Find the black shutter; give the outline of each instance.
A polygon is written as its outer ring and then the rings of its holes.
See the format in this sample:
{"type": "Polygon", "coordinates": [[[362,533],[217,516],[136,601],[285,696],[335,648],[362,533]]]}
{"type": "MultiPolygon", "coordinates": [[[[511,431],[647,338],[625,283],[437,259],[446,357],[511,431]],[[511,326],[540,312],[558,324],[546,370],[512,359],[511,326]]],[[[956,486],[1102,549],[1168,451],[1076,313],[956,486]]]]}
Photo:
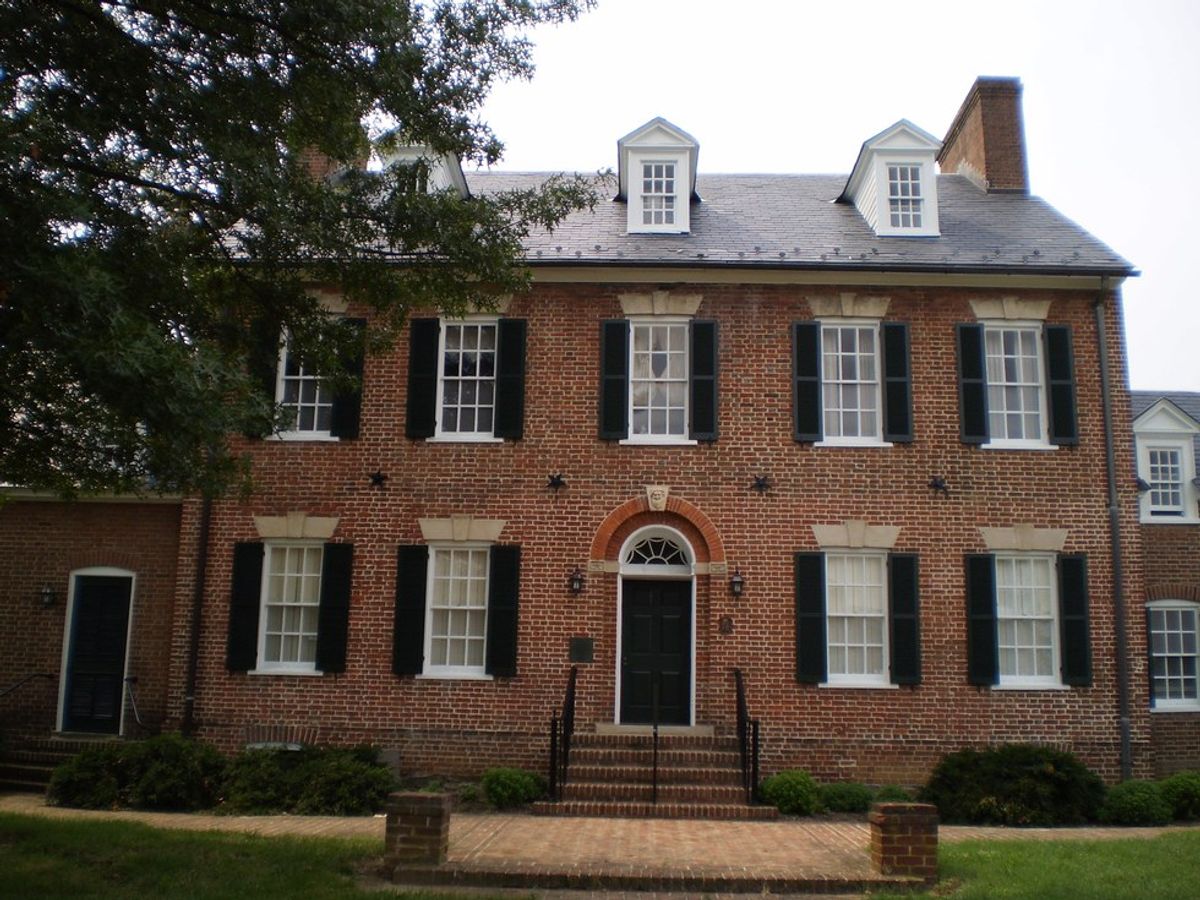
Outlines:
{"type": "Polygon", "coordinates": [[[318,670],[327,673],[343,673],[346,667],[348,624],[350,605],[352,570],[353,545],[344,543],[326,543],[324,547],[321,577],[321,592],[318,615],[318,629],[315,664],[318,670]]]}
{"type": "Polygon", "coordinates": [[[436,426],[440,323],[437,319],[413,319],[410,324],[410,353],[407,391],[406,430],[407,437],[416,439],[432,437],[435,433],[436,426]]]}
{"type": "Polygon", "coordinates": [[[624,319],[606,320],[601,323],[601,376],[599,438],[607,440],[620,440],[628,437],[628,357],[629,323],[624,319]]]}
{"type": "Polygon", "coordinates": [[[527,322],[522,319],[502,319],[498,322],[495,399],[495,414],[493,432],[495,437],[517,440],[523,438],[526,344],[527,322]]]}
{"type": "Polygon", "coordinates": [[[718,326],[715,320],[695,320],[690,323],[690,438],[700,441],[715,441],[718,436],[718,401],[717,390],[718,368],[718,326]]]}
{"type": "Polygon", "coordinates": [[[994,556],[987,554],[967,554],[966,560],[967,602],[967,630],[968,683],[976,685],[995,685],[998,679],[997,619],[996,613],[994,556]]]}
{"type": "Polygon", "coordinates": [[[407,545],[398,547],[393,644],[393,672],[398,675],[417,675],[423,672],[424,628],[426,605],[426,580],[428,560],[428,548],[423,545],[407,545]]]}
{"type": "Polygon", "coordinates": [[[520,546],[498,545],[490,549],[489,589],[487,623],[486,673],[495,676],[513,677],[517,674],[518,613],[520,546]]]}
{"type": "Polygon", "coordinates": [[[963,443],[980,444],[988,440],[988,427],[986,362],[984,346],[984,329],[982,325],[958,324],[957,329],[957,351],[960,409],[960,434],[963,443]]]}
{"type": "Polygon", "coordinates": [[[1080,555],[1059,555],[1058,562],[1060,627],[1062,642],[1062,680],[1065,685],[1091,686],[1092,678],[1086,556],[1080,555]]]}
{"type": "Polygon", "coordinates": [[[906,323],[883,323],[881,327],[881,335],[883,383],[883,440],[899,443],[910,442],[914,439],[910,361],[909,328],[906,323]]]}
{"type": "Polygon", "coordinates": [[[921,680],[920,623],[919,616],[918,559],[915,554],[895,554],[889,554],[889,608],[891,682],[895,684],[919,684],[921,680]]]}
{"type": "MultiPolygon", "coordinates": [[[[253,322],[250,328],[251,343],[247,360],[247,371],[252,383],[262,392],[268,406],[273,410],[276,402],[277,380],[278,369],[280,362],[280,350],[282,331],[279,321],[271,317],[264,317],[253,322]]],[[[261,438],[270,433],[270,426],[264,422],[260,428],[248,423],[244,435],[250,438],[261,438]]]]}
{"type": "Polygon", "coordinates": [[[826,612],[824,555],[820,553],[802,552],[794,554],[796,680],[801,683],[819,683],[826,680],[826,612]]]}
{"type": "Polygon", "coordinates": [[[1070,326],[1056,325],[1044,328],[1049,408],[1049,440],[1052,445],[1074,445],[1079,443],[1076,403],[1072,334],[1070,326]]]}
{"type": "Polygon", "coordinates": [[[228,626],[227,651],[227,669],[236,672],[244,672],[256,668],[259,614],[261,598],[264,545],[260,542],[239,542],[234,546],[230,608],[228,626]]]}
{"type": "Polygon", "coordinates": [[[804,442],[819,441],[823,438],[821,373],[820,324],[813,322],[794,322],[792,331],[793,345],[793,384],[794,440],[804,442]]]}
{"type": "Polygon", "coordinates": [[[342,372],[354,380],[336,391],[332,399],[330,432],[332,436],[347,439],[358,438],[360,426],[365,343],[366,320],[357,319],[346,319],[345,324],[356,331],[357,338],[346,350],[341,360],[342,372]]]}

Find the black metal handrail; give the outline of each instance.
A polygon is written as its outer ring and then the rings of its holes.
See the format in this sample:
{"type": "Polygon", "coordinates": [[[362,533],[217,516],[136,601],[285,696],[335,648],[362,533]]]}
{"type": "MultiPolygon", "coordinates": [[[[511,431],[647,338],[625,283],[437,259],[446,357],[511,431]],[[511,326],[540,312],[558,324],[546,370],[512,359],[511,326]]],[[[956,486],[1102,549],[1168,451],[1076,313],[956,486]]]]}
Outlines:
{"type": "Polygon", "coordinates": [[[42,679],[53,680],[55,676],[47,673],[32,673],[27,675],[10,685],[0,690],[0,699],[14,692],[24,685],[36,679],[42,679]]]}
{"type": "Polygon", "coordinates": [[[561,800],[562,788],[566,781],[571,745],[574,729],[576,689],[578,666],[573,666],[570,671],[561,713],[552,717],[550,725],[550,751],[549,772],[550,794],[554,800],[561,800]]]}
{"type": "Polygon", "coordinates": [[[759,784],[760,720],[750,718],[747,704],[743,674],[740,669],[733,669],[736,691],[738,739],[743,785],[748,803],[754,803],[758,796],[759,784]]]}
{"type": "Polygon", "coordinates": [[[651,800],[652,804],[657,804],[658,798],[658,774],[659,752],[659,713],[660,683],[661,673],[655,679],[652,688],[652,795],[651,800]]]}
{"type": "Polygon", "coordinates": [[[139,679],[135,676],[129,676],[124,679],[125,690],[128,696],[137,725],[145,731],[146,727],[142,720],[137,703],[134,687],[139,679]]]}

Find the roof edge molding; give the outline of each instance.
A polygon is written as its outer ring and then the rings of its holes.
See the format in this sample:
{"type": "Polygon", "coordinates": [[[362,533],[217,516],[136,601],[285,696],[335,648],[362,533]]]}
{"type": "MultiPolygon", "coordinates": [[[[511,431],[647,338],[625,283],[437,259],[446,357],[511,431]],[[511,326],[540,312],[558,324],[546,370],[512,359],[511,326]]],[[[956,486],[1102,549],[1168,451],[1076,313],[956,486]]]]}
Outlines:
{"type": "Polygon", "coordinates": [[[939,236],[936,166],[936,158],[943,144],[935,137],[904,118],[864,142],[838,202],[853,204],[876,233],[882,236],[939,236]],[[890,192],[889,164],[904,166],[900,171],[904,176],[897,185],[899,205],[893,209],[890,192]]]}

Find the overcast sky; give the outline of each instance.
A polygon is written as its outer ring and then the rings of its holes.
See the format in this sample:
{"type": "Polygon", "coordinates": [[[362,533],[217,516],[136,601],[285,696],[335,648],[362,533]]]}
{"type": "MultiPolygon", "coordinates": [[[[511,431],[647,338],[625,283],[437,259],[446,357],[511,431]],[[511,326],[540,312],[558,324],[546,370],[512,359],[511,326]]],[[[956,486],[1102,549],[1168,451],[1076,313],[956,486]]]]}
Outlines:
{"type": "Polygon", "coordinates": [[[502,170],[594,170],[616,167],[616,139],[659,114],[698,138],[700,172],[848,173],[863,140],[903,117],[941,138],[977,75],[1017,76],[1022,79],[1031,189],[1130,260],[1143,274],[1124,285],[1131,383],[1135,389],[1200,390],[1200,86],[1200,3],[1195,0],[1059,0],[991,2],[820,2],[767,0],[601,0],[596,8],[571,24],[533,31],[537,71],[532,81],[503,85],[492,94],[483,114],[507,147],[502,170]]]}

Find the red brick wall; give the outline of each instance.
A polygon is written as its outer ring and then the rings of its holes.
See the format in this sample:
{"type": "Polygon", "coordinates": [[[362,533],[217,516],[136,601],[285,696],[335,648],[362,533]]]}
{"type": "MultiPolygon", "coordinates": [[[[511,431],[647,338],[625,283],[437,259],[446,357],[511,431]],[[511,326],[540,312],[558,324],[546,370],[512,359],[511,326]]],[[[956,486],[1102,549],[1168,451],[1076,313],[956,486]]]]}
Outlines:
{"type": "MultiPolygon", "coordinates": [[[[1098,361],[1090,292],[1027,292],[1031,299],[1051,299],[1050,321],[1074,326],[1081,444],[1053,451],[989,451],[960,444],[953,325],[973,319],[968,297],[967,289],[871,289],[892,296],[888,318],[911,323],[917,441],[887,449],[819,448],[792,442],[789,324],[811,316],[805,295],[838,290],[755,286],[687,286],[704,297],[698,315],[720,321],[720,440],[691,447],[631,447],[596,439],[600,321],[621,315],[617,294],[662,286],[543,285],[513,301],[509,314],[529,321],[525,439],[501,444],[449,444],[404,438],[407,346],[367,362],[361,439],[333,444],[253,443],[258,490],[248,502],[217,503],[208,573],[197,715],[201,734],[233,749],[254,725],[315,725],[325,741],[399,746],[406,769],[472,772],[499,761],[540,766],[546,750],[546,726],[566,686],[568,637],[595,637],[596,662],[581,667],[578,723],[612,721],[615,700],[617,575],[592,572],[582,596],[567,593],[567,574],[587,562],[607,515],[654,484],[665,484],[709,519],[731,569],[736,564],[747,581],[743,598],[731,598],[726,575],[697,576],[696,721],[730,728],[734,715],[733,666],[746,672],[751,712],[763,721],[766,770],[798,765],[822,777],[917,783],[941,754],[965,745],[1034,740],[1072,748],[1110,780],[1119,773],[1115,645],[1098,361]],[[896,550],[920,553],[923,684],[898,690],[831,689],[797,685],[794,679],[792,553],[816,548],[810,526],[849,520],[901,527],[896,550]],[[1095,685],[1060,691],[985,691],[966,685],[963,554],[985,550],[978,528],[1018,523],[1070,529],[1065,552],[1088,554],[1095,685]],[[401,680],[390,673],[396,546],[422,542],[417,519],[455,514],[505,519],[502,542],[522,545],[519,677],[492,681],[401,680]],[[347,672],[320,678],[229,674],[223,669],[233,542],[256,539],[253,515],[281,515],[291,510],[341,518],[334,539],[355,543],[347,672]],[[768,474],[773,486],[764,496],[750,489],[754,474],[768,474]],[[926,486],[933,475],[945,477],[950,495],[937,496],[926,486]],[[390,477],[382,491],[371,487],[366,474],[380,468],[390,477]],[[556,494],[545,487],[553,472],[562,472],[569,485],[556,494]],[[717,629],[726,615],[734,622],[731,635],[717,629]]],[[[1142,594],[1136,493],[1132,477],[1121,479],[1127,601],[1142,594]]],[[[1110,312],[1117,459],[1133,459],[1118,316],[1110,312]]],[[[1149,772],[1147,711],[1135,703],[1132,734],[1137,771],[1149,772]]],[[[1131,658],[1144,658],[1144,630],[1134,627],[1131,658]]],[[[185,547],[194,534],[195,508],[189,504],[183,527],[185,547]]],[[[184,623],[190,587],[177,591],[177,621],[184,623]]],[[[1135,670],[1135,697],[1145,695],[1144,667],[1135,670]]],[[[176,649],[187,640],[182,626],[175,631],[176,649]]]]}
{"type": "MultiPolygon", "coordinates": [[[[156,730],[165,717],[168,669],[167,651],[172,629],[179,509],[175,504],[10,501],[0,507],[0,594],[0,687],[7,686],[33,671],[53,674],[53,681],[35,681],[0,700],[0,727],[29,734],[43,734],[55,728],[70,572],[84,567],[112,567],[131,571],[136,575],[128,673],[137,677],[136,698],[144,723],[156,730]],[[55,590],[55,603],[43,609],[38,594],[45,584],[55,590]]],[[[127,710],[126,734],[138,734],[131,713],[127,710]]]]}
{"type": "Polygon", "coordinates": [[[981,78],[976,81],[947,133],[938,161],[944,174],[966,174],[990,191],[1029,192],[1021,107],[1022,86],[1017,79],[997,78],[981,78]]]}
{"type": "MultiPolygon", "coordinates": [[[[1200,525],[1142,525],[1145,560],[1146,600],[1172,599],[1200,602],[1200,525]]],[[[1154,711],[1150,717],[1155,773],[1161,776],[1185,769],[1200,769],[1200,712],[1154,711]]],[[[1144,611],[1140,623],[1144,625],[1144,611]]],[[[1148,702],[1148,695],[1140,701],[1148,702]]]]}

